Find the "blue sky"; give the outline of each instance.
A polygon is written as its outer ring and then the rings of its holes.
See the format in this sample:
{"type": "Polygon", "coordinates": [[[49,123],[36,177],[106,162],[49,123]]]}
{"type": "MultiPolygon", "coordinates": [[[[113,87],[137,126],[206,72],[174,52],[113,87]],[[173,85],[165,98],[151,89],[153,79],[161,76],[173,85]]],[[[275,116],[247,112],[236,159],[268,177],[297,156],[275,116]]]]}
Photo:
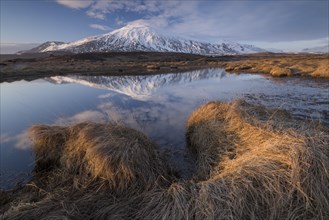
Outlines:
{"type": "Polygon", "coordinates": [[[27,46],[32,43],[38,44],[47,41],[71,41],[80,39],[88,36],[102,34],[123,26],[131,22],[142,21],[151,25],[179,35],[183,35],[206,41],[216,42],[222,39],[254,44],[261,47],[294,50],[328,44],[329,0],[281,0],[272,1],[268,0],[235,0],[211,1],[183,0],[179,1],[151,0],[42,0],[1,0],[1,50],[11,48],[27,46]]]}

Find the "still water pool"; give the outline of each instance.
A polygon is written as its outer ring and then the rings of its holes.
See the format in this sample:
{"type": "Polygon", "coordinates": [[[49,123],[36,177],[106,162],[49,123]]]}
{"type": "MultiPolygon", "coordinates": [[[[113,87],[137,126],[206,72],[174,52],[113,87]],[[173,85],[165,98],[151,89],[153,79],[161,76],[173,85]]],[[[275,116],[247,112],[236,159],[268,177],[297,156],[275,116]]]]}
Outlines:
{"type": "Polygon", "coordinates": [[[320,120],[329,126],[329,81],[321,79],[297,78],[272,78],[250,74],[228,74],[222,69],[206,69],[183,73],[143,76],[58,76],[30,81],[20,81],[9,83],[1,83],[1,157],[0,165],[1,171],[0,188],[12,187],[15,182],[28,180],[33,168],[34,158],[26,131],[32,124],[67,125],[85,121],[102,122],[117,122],[142,131],[161,147],[171,153],[169,160],[182,176],[188,175],[190,167],[189,158],[185,150],[185,122],[192,111],[206,102],[215,100],[228,101],[235,99],[244,99],[252,103],[265,105],[266,107],[286,109],[292,113],[294,117],[320,120]]]}

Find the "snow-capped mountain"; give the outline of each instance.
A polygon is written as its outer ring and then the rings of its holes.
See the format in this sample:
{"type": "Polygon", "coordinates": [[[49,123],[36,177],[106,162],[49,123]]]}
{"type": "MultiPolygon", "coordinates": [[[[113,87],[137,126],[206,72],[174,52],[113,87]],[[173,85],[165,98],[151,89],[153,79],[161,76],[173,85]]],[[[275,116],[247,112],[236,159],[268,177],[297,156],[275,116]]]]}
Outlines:
{"type": "Polygon", "coordinates": [[[329,53],[329,43],[328,45],[317,47],[303,49],[302,52],[311,53],[329,53]]]}
{"type": "Polygon", "coordinates": [[[225,45],[230,48],[237,52],[235,53],[242,54],[254,53],[263,52],[269,52],[271,51],[267,50],[257,47],[253,45],[238,43],[233,41],[227,40],[222,40],[217,42],[216,43],[216,44],[223,45],[225,45]]]}
{"type": "Polygon", "coordinates": [[[60,45],[62,45],[66,43],[64,42],[59,42],[55,41],[51,42],[52,41],[48,41],[38,46],[27,51],[25,51],[23,52],[34,53],[42,52],[46,50],[48,51],[52,50],[53,47],[56,51],[56,48],[60,45]]]}
{"type": "Polygon", "coordinates": [[[267,52],[266,50],[250,45],[239,44],[232,42],[210,43],[193,40],[178,36],[166,33],[161,30],[153,28],[147,25],[138,23],[133,23],[126,26],[106,34],[86,38],[76,41],[68,43],[48,42],[27,52],[67,51],[75,53],[96,52],[123,51],[145,51],[168,52],[176,52],[209,55],[218,55],[235,54],[248,53],[267,52]]]}
{"type": "Polygon", "coordinates": [[[49,82],[57,84],[71,83],[75,83],[83,85],[100,89],[105,89],[109,90],[129,96],[136,99],[142,100],[146,99],[159,88],[179,84],[186,84],[191,83],[196,80],[199,80],[213,78],[220,78],[225,75],[225,71],[220,69],[213,69],[197,70],[184,74],[166,74],[146,76],[79,76],[75,75],[71,76],[56,76],[48,78],[47,79],[49,82]]]}

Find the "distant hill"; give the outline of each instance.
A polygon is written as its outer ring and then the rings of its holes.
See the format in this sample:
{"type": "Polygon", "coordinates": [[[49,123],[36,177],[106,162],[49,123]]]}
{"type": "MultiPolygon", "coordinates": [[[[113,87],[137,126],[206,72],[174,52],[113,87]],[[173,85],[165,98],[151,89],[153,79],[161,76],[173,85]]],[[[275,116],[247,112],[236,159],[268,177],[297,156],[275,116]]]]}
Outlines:
{"type": "Polygon", "coordinates": [[[313,53],[329,53],[329,44],[327,45],[322,46],[318,47],[308,48],[302,50],[302,52],[313,53]]]}
{"type": "Polygon", "coordinates": [[[49,42],[46,42],[36,47],[29,50],[17,52],[20,54],[25,53],[34,53],[45,52],[43,51],[47,50],[51,51],[52,48],[56,48],[57,46],[65,44],[65,42],[61,42],[51,41],[53,42],[47,41],[49,42]]]}

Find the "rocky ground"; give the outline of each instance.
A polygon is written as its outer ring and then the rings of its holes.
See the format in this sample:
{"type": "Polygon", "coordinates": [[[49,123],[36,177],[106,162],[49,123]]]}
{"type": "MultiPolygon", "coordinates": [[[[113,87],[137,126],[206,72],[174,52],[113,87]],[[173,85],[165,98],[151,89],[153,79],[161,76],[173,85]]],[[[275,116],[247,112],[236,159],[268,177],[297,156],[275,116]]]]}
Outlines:
{"type": "Polygon", "coordinates": [[[242,72],[270,74],[277,77],[288,76],[296,76],[329,77],[329,55],[311,54],[281,54],[265,53],[249,55],[222,56],[214,57],[188,54],[174,53],[144,52],[112,52],[108,53],[65,54],[61,53],[28,54],[18,55],[1,55],[0,59],[1,75],[1,82],[7,81],[8,82],[22,79],[31,80],[46,76],[73,74],[100,75],[139,75],[172,72],[180,72],[200,68],[216,67],[223,68],[229,72],[244,73],[242,72]]]}

